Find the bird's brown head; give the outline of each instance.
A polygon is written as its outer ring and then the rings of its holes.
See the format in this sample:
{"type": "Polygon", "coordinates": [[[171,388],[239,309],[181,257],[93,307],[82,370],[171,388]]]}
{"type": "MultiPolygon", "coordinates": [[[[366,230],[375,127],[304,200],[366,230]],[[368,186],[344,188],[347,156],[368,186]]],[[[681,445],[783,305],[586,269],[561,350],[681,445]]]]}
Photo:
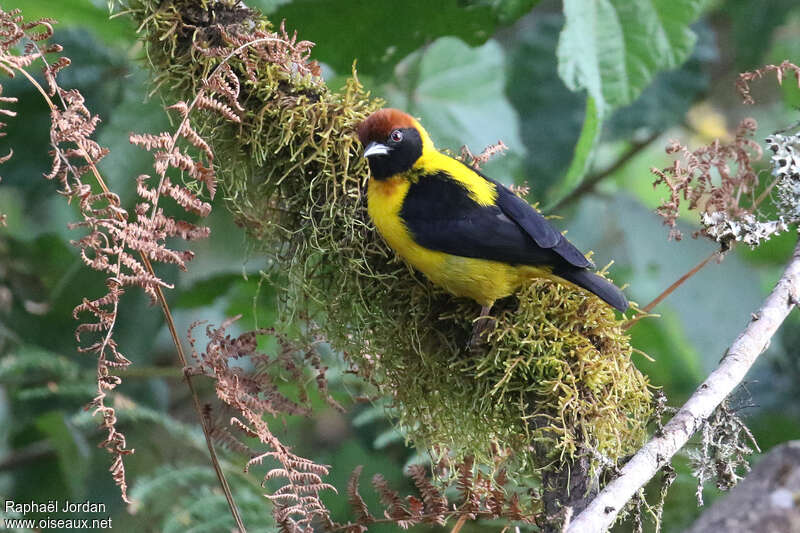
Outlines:
{"type": "Polygon", "coordinates": [[[363,155],[368,161],[372,177],[376,179],[385,179],[411,169],[415,163],[422,155],[425,144],[430,142],[427,135],[417,121],[409,115],[396,109],[382,109],[373,113],[358,126],[358,136],[364,148],[363,155]]]}

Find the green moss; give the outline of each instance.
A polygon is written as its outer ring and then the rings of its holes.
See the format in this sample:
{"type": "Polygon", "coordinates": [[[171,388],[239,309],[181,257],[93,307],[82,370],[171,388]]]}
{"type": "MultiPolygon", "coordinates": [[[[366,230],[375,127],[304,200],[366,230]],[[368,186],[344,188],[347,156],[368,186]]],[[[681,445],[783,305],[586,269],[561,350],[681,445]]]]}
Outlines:
{"type": "MultiPolygon", "coordinates": [[[[230,211],[273,260],[272,268],[289,279],[280,301],[282,318],[289,328],[299,318],[309,318],[318,324],[335,349],[343,351],[362,376],[395,401],[400,424],[417,448],[449,449],[457,456],[474,455],[479,463],[492,464],[493,452],[513,450],[518,474],[555,467],[578,451],[617,460],[641,443],[650,413],[650,393],[646,380],[630,362],[631,346],[620,321],[606,304],[572,288],[538,280],[518,293],[514,304],[498,312],[497,325],[483,354],[468,354],[464,351],[479,306],[443,293],[395,258],[368,221],[365,194],[367,170],[354,134],[355,126],[383,103],[370,97],[353,77],[341,92],[331,92],[319,78],[301,75],[252,51],[249,55],[258,77],[248,81],[240,57],[229,63],[242,80],[243,124],[222,122],[216,115],[203,112],[194,117],[198,127],[214,147],[216,168],[230,211]]],[[[220,59],[199,54],[190,43],[217,43],[255,30],[268,31],[271,27],[264,17],[223,2],[131,0],[125,5],[142,27],[147,53],[155,74],[155,83],[174,97],[190,100],[220,59]],[[211,18],[228,23],[224,34],[208,23],[211,18]]]]}

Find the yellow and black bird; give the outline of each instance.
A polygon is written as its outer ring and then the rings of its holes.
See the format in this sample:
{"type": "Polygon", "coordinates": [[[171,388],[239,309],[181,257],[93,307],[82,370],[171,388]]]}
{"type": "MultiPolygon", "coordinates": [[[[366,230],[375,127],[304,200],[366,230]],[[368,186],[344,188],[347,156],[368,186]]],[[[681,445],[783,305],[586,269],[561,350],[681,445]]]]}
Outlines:
{"type": "Polygon", "coordinates": [[[471,167],[438,151],[429,135],[415,119],[403,112],[393,109],[382,109],[370,115],[357,129],[371,172],[368,188],[368,213],[385,240],[403,259],[453,295],[471,298],[483,306],[481,316],[487,315],[495,300],[509,295],[528,279],[544,277],[573,284],[589,291],[620,311],[627,310],[628,302],[619,288],[590,270],[594,265],[535,209],[502,184],[487,177],[471,167]]]}

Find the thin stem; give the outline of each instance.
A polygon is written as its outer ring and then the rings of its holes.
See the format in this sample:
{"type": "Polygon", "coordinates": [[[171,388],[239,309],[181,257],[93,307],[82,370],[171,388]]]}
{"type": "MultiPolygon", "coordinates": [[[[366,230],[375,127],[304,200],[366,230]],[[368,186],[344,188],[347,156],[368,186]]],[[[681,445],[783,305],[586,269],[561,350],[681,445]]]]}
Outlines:
{"type": "Polygon", "coordinates": [[[460,531],[463,527],[467,520],[468,516],[468,515],[464,514],[462,515],[461,515],[456,523],[450,533],[459,533],[460,531]]]}
{"type": "Polygon", "coordinates": [[[763,192],[759,195],[753,203],[751,210],[754,211],[769,194],[777,183],[778,179],[777,178],[771,182],[769,186],[767,186],[763,192]]]}
{"type": "MultiPolygon", "coordinates": [[[[246,529],[241,518],[239,511],[234,499],[228,482],[225,476],[216,453],[207,423],[206,418],[203,413],[203,408],[193,382],[193,376],[185,373],[187,385],[191,393],[194,407],[199,417],[213,467],[217,476],[235,522],[241,533],[246,533],[246,529]]],[[[180,362],[184,370],[189,366],[170,309],[160,285],[156,285],[155,289],[180,362]]],[[[84,153],[85,158],[102,190],[106,193],[111,192],[91,159],[84,153]]],[[[154,270],[149,258],[143,251],[139,254],[146,269],[151,276],[156,277],[154,270]]],[[[119,219],[123,217],[118,214],[119,219]]]]}
{"type": "Polygon", "coordinates": [[[579,199],[580,197],[594,189],[597,184],[617,171],[653,142],[660,136],[661,131],[657,131],[642,141],[632,144],[627,151],[620,156],[613,164],[604,170],[596,174],[589,176],[576,188],[550,208],[549,207],[548,212],[555,212],[579,199]]]}
{"type": "MultiPolygon", "coordinates": [[[[237,527],[241,533],[246,533],[246,529],[241,518],[238,508],[233,498],[232,493],[217,456],[203,412],[202,406],[192,380],[192,376],[187,374],[186,381],[192,397],[194,407],[198,415],[209,452],[212,464],[224,494],[237,527]]],[[[160,286],[156,285],[156,292],[181,364],[184,369],[189,366],[166,299],[160,286]]],[[[105,193],[111,192],[92,160],[84,150],[82,155],[87,162],[97,182],[105,193]]],[[[52,111],[56,106],[41,85],[23,69],[15,69],[25,76],[42,95],[52,111]]],[[[144,253],[140,251],[142,261],[149,274],[155,277],[155,272],[149,259],[144,253]]],[[[122,215],[117,214],[118,219],[123,220],[122,215]]]]}
{"type": "Polygon", "coordinates": [[[678,279],[641,310],[643,314],[630,320],[624,324],[623,329],[628,329],[639,320],[653,309],[680,286],[703,268],[714,258],[722,254],[717,249],[706,258],[678,279]]]}

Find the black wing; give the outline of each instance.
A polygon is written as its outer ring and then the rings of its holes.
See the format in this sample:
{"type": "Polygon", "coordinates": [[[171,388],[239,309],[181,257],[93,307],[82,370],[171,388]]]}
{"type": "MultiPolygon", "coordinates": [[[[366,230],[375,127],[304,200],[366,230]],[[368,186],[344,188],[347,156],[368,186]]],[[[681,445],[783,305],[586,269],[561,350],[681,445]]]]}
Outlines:
{"type": "Polygon", "coordinates": [[[498,192],[497,204],[504,213],[515,222],[542,247],[551,249],[573,266],[585,268],[594,267],[593,263],[586,258],[582,252],[573,245],[534,208],[502,184],[483,176],[487,180],[495,184],[498,192]]]}
{"type": "Polygon", "coordinates": [[[580,268],[593,266],[579,250],[570,243],[537,211],[501,184],[493,181],[498,191],[497,205],[481,206],[470,198],[465,187],[445,173],[422,176],[410,186],[401,211],[401,216],[416,242],[427,248],[459,256],[486,259],[514,264],[564,266],[570,265],[580,268]]]}

